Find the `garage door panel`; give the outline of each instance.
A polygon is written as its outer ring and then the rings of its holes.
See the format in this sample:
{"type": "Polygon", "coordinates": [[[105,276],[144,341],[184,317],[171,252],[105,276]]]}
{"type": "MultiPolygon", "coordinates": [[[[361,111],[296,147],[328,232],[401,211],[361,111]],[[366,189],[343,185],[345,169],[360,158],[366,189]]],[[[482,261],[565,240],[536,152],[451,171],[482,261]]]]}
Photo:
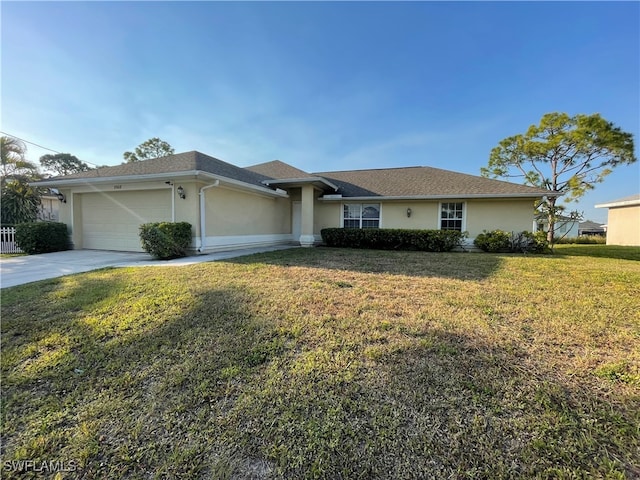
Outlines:
{"type": "Polygon", "coordinates": [[[141,251],[139,235],[139,226],[144,223],[166,221],[171,221],[171,190],[148,190],[136,192],[90,193],[82,195],[82,232],[83,248],[130,251],[141,251]]]}

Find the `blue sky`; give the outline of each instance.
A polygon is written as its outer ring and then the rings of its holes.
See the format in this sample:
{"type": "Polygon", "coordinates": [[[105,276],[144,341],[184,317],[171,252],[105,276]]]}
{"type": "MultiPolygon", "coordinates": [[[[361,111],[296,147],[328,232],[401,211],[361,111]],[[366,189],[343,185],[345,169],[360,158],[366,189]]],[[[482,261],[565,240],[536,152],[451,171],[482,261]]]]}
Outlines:
{"type": "MultiPolygon", "coordinates": [[[[122,153],[155,136],[167,141],[178,151],[198,150],[242,167],[276,158],[308,171],[319,171],[425,165],[478,175],[492,148],[503,138],[522,132],[548,112],[597,113],[634,135],[638,152],[640,125],[640,2],[495,2],[422,2],[232,3],[210,2],[1,2],[2,23],[1,130],[58,151],[69,152],[86,161],[106,166],[122,163],[122,153]]],[[[606,221],[606,210],[594,209],[593,205],[640,192],[640,168],[637,163],[617,170],[576,206],[591,220],[606,221]]],[[[48,152],[28,144],[28,157],[33,160],[48,152]]]]}

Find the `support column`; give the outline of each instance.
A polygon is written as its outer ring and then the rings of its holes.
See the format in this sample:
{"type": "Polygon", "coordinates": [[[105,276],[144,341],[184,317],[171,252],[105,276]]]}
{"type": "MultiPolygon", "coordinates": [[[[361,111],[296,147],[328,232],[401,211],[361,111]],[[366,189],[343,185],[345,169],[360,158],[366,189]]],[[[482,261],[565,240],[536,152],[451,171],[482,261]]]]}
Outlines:
{"type": "Polygon", "coordinates": [[[313,230],[314,228],[314,203],[315,193],[313,185],[303,185],[301,195],[301,234],[299,240],[302,247],[313,247],[315,239],[313,230]]]}

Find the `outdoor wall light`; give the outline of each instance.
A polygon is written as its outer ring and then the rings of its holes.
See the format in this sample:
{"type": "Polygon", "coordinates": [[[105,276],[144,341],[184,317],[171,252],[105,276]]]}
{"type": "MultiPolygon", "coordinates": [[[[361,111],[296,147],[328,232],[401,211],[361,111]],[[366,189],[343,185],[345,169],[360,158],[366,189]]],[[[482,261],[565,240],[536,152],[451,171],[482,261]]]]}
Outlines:
{"type": "Polygon", "coordinates": [[[406,210],[407,217],[411,217],[412,212],[411,208],[407,208],[407,212],[406,210]]]}
{"type": "Polygon", "coordinates": [[[178,196],[182,199],[185,199],[186,197],[185,191],[183,187],[181,186],[180,185],[177,189],[178,196]]]}
{"type": "Polygon", "coordinates": [[[60,192],[59,191],[56,195],[60,202],[65,203],[66,203],[66,198],[64,194],[60,192]]]}

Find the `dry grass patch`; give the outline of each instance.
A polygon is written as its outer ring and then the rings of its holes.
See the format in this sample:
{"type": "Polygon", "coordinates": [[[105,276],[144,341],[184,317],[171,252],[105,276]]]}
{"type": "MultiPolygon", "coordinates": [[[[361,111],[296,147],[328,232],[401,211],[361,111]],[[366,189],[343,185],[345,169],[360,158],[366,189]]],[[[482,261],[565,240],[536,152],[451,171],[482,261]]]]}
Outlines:
{"type": "Polygon", "coordinates": [[[640,376],[640,263],[628,259],[569,255],[537,256],[364,251],[320,248],[274,252],[231,261],[177,268],[106,270],[2,290],[3,460],[76,460],[81,467],[68,478],[184,478],[633,478],[640,475],[640,376]]]}

